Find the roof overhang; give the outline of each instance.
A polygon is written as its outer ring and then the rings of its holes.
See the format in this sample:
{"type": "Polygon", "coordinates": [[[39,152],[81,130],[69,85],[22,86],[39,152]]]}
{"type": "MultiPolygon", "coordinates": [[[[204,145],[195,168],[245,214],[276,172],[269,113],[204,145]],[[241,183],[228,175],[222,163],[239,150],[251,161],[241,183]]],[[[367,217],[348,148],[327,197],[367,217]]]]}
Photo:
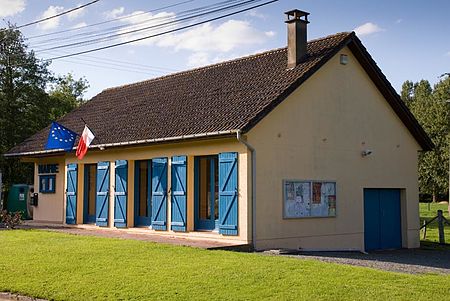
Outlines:
{"type": "MultiPolygon", "coordinates": [[[[156,144],[174,142],[179,142],[187,140],[191,140],[210,139],[231,137],[238,134],[239,130],[226,130],[228,131],[223,131],[203,133],[197,134],[177,136],[171,137],[150,139],[130,141],[113,143],[107,143],[91,145],[88,149],[96,149],[103,150],[107,148],[111,148],[122,147],[130,146],[130,147],[147,145],[152,144],[156,144]]],[[[64,154],[64,149],[52,149],[50,150],[45,150],[28,152],[16,153],[10,153],[4,154],[4,157],[42,157],[60,155],[64,154]]],[[[73,151],[77,150],[75,146],[72,150],[73,151]]]]}

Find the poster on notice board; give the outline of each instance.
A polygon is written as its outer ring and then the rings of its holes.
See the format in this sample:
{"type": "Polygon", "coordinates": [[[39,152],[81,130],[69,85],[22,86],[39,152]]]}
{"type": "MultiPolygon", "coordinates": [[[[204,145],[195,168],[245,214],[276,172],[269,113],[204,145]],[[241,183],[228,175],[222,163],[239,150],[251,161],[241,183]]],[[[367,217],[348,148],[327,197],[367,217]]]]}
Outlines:
{"type": "Polygon", "coordinates": [[[292,180],[284,180],[284,200],[283,218],[290,218],[315,217],[327,217],[336,215],[336,182],[326,181],[314,181],[292,180]]]}

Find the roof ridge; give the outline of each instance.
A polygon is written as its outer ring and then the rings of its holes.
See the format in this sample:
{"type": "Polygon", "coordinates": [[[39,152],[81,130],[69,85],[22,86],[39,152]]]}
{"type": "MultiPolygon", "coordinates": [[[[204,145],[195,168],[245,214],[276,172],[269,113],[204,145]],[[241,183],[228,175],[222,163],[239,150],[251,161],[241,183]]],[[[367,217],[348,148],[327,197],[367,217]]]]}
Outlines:
{"type": "MultiPolygon", "coordinates": [[[[267,55],[285,50],[287,46],[277,48],[236,58],[209,65],[194,68],[180,71],[165,75],[132,83],[117,86],[104,89],[100,93],[121,88],[137,86],[145,84],[150,82],[154,82],[170,78],[199,72],[204,70],[208,70],[220,67],[225,65],[232,64],[242,61],[248,60],[267,55]]],[[[334,34],[323,37],[316,38],[308,41],[308,43],[314,43],[328,39],[341,35],[345,34],[349,35],[353,32],[339,32],[334,34]]]]}

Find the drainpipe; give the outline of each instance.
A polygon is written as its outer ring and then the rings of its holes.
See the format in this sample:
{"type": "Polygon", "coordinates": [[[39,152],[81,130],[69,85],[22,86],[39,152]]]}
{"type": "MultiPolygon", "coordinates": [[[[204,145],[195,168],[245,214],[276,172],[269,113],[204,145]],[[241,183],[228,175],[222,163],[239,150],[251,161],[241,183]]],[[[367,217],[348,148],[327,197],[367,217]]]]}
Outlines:
{"type": "Polygon", "coordinates": [[[252,246],[254,251],[256,248],[256,151],[254,147],[249,144],[246,140],[242,139],[241,132],[239,129],[236,133],[236,137],[238,141],[242,143],[250,150],[252,159],[251,162],[252,167],[251,176],[252,185],[251,189],[252,199],[252,246]]]}

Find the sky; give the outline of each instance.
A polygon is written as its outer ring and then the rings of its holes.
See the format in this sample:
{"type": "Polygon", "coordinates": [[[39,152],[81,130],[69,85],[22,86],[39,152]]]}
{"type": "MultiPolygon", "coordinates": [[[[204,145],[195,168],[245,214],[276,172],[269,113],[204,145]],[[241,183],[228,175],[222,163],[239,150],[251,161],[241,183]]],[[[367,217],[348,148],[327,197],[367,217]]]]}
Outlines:
{"type": "MultiPolygon", "coordinates": [[[[314,39],[345,31],[355,31],[395,89],[399,91],[404,80],[418,81],[424,78],[435,84],[440,75],[450,71],[450,0],[421,1],[415,0],[380,1],[342,0],[337,1],[313,0],[281,0],[274,3],[225,18],[171,33],[112,48],[74,57],[52,60],[50,71],[60,75],[71,73],[77,78],[85,77],[91,85],[84,97],[89,98],[105,89],[211,64],[272,49],[286,46],[286,28],[284,12],[296,8],[309,12],[308,39],[314,39]]],[[[220,15],[209,15],[195,19],[185,19],[201,9],[224,1],[222,0],[154,0],[150,1],[136,0],[121,1],[115,0],[101,0],[93,4],[60,17],[41,23],[21,28],[29,48],[35,51],[37,57],[46,59],[157,34],[220,15]],[[98,40],[80,45],[67,46],[67,44],[94,39],[98,40]],[[116,35],[105,41],[101,35],[116,35]],[[132,34],[125,34],[130,30],[141,30],[132,34]],[[64,48],[48,49],[65,44],[64,48]],[[163,28],[154,26],[166,23],[163,28]],[[184,19],[183,23],[173,23],[184,19]],[[141,31],[145,27],[152,27],[141,31]]],[[[20,26],[90,2],[90,0],[0,0],[0,18],[3,26],[10,22],[20,26]]],[[[227,1],[229,5],[240,1],[227,1]]]]}

